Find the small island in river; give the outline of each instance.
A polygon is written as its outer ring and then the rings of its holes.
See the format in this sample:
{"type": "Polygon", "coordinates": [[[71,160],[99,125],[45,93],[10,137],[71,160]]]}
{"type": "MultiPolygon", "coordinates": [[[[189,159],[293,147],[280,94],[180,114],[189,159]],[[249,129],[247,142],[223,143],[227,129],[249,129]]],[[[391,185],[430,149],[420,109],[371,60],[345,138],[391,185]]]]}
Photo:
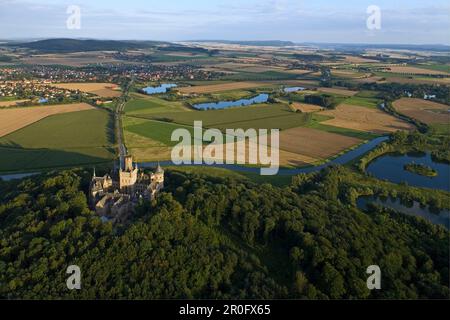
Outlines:
{"type": "Polygon", "coordinates": [[[438,174],[438,172],[432,168],[422,164],[410,163],[405,165],[404,164],[404,169],[407,171],[424,176],[431,177],[436,177],[438,174]]]}

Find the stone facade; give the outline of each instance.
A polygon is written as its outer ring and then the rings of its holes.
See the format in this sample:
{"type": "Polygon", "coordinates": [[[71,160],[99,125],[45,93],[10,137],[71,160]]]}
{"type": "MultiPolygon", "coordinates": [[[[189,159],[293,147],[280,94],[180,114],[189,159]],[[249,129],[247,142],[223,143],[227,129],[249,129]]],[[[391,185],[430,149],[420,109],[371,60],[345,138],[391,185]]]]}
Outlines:
{"type": "Polygon", "coordinates": [[[94,172],[89,191],[90,205],[103,220],[111,220],[114,222],[124,222],[132,212],[139,199],[143,199],[149,201],[153,200],[164,186],[164,171],[159,165],[154,173],[147,174],[137,168],[133,163],[132,157],[128,155],[123,158],[124,169],[122,166],[110,175],[108,174],[102,177],[97,177],[94,172]]]}

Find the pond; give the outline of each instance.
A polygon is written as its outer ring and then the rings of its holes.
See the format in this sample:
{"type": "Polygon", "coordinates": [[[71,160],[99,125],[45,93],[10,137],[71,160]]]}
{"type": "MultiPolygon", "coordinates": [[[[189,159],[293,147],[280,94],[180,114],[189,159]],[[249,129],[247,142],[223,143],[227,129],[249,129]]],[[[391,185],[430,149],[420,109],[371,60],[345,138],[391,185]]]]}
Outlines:
{"type": "Polygon", "coordinates": [[[199,110],[220,109],[224,109],[232,107],[245,106],[246,106],[258,103],[263,103],[267,102],[269,98],[269,94],[263,93],[252,98],[246,99],[241,99],[233,101],[222,101],[218,102],[202,103],[193,105],[194,108],[199,110]]]}
{"type": "Polygon", "coordinates": [[[290,93],[299,91],[303,91],[307,89],[303,87],[287,87],[282,90],[286,93],[290,93]]]}
{"type": "Polygon", "coordinates": [[[400,199],[385,198],[381,198],[373,196],[362,196],[357,199],[357,206],[362,210],[367,210],[368,203],[372,203],[383,207],[390,208],[402,213],[413,216],[421,217],[432,223],[432,224],[445,226],[448,229],[450,229],[450,210],[442,210],[439,212],[434,211],[428,207],[421,206],[419,203],[415,201],[409,205],[402,203],[400,199]]]}
{"type": "Polygon", "coordinates": [[[448,191],[450,191],[450,166],[444,163],[440,163],[433,160],[430,153],[409,153],[404,155],[395,153],[381,156],[370,163],[367,168],[367,172],[379,179],[386,180],[396,183],[400,183],[405,182],[412,186],[423,187],[448,191]],[[404,166],[411,163],[421,164],[432,168],[438,172],[438,175],[434,177],[430,177],[421,175],[405,170],[404,166]]]}
{"type": "Polygon", "coordinates": [[[178,87],[177,86],[176,84],[162,84],[159,86],[154,87],[150,86],[142,89],[142,91],[149,95],[162,93],[166,93],[170,88],[178,87]]]}

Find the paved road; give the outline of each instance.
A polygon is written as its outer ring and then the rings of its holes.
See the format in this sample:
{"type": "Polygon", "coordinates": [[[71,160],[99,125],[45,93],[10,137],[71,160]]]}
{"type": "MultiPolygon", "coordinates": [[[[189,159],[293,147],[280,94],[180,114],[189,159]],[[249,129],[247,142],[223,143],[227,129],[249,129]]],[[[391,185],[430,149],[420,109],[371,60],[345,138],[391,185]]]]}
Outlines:
{"type": "Polygon", "coordinates": [[[123,92],[115,111],[115,126],[118,148],[118,152],[120,160],[121,166],[123,166],[123,159],[126,154],[127,156],[127,149],[124,141],[123,134],[122,119],[122,115],[124,111],[130,89],[134,82],[134,76],[127,85],[123,92]]]}

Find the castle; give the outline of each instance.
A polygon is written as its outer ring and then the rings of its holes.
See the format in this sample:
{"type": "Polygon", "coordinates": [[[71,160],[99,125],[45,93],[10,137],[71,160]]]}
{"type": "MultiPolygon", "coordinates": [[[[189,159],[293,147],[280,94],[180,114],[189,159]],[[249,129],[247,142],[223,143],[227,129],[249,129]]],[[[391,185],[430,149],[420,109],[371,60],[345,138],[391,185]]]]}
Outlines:
{"type": "Polygon", "coordinates": [[[124,222],[132,212],[139,199],[142,199],[150,201],[154,199],[158,193],[164,186],[164,170],[158,165],[154,173],[147,174],[137,168],[137,165],[133,167],[133,160],[131,155],[126,155],[120,163],[120,169],[114,170],[111,175],[107,174],[102,177],[96,177],[95,170],[90,184],[89,193],[90,205],[104,221],[120,222],[124,222]]]}

